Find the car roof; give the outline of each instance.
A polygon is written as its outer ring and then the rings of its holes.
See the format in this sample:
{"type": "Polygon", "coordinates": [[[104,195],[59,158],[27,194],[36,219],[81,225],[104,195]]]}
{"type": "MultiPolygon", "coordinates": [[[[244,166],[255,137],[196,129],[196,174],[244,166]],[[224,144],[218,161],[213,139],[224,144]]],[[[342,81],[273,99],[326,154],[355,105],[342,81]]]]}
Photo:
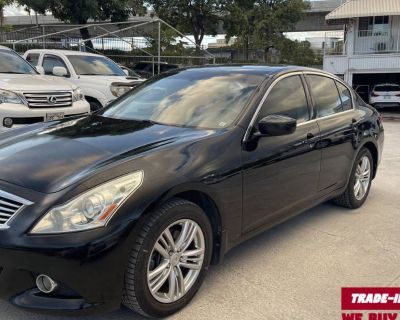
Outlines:
{"type": "Polygon", "coordinates": [[[101,56],[103,55],[86,52],[77,51],[69,50],[51,49],[30,49],[32,50],[27,50],[26,54],[27,53],[39,53],[43,52],[48,53],[55,53],[69,55],[96,56],[101,56]]]}
{"type": "Polygon", "coordinates": [[[7,50],[11,51],[13,50],[8,47],[0,45],[0,49],[5,50],[7,50]]]}
{"type": "Polygon", "coordinates": [[[210,65],[197,67],[193,67],[183,68],[179,70],[203,71],[223,73],[237,73],[263,75],[267,75],[269,76],[284,73],[292,72],[307,71],[316,72],[329,75],[328,73],[318,69],[294,66],[279,66],[257,65],[210,65]]]}

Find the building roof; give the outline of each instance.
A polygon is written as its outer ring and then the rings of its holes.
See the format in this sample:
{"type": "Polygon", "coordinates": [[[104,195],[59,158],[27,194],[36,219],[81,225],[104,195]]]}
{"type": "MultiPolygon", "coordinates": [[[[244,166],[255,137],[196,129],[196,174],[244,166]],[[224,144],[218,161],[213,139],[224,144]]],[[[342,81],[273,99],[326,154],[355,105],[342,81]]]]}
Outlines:
{"type": "Polygon", "coordinates": [[[390,16],[396,15],[400,15],[400,0],[347,0],[340,6],[334,10],[326,16],[326,20],[340,20],[360,17],[379,16],[389,15],[390,16]]]}

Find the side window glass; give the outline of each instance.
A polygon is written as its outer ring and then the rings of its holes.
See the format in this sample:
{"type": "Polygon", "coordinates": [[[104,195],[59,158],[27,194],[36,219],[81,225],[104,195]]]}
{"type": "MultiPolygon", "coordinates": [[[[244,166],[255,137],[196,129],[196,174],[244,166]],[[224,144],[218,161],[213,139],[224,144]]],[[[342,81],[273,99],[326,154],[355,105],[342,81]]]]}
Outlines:
{"type": "Polygon", "coordinates": [[[353,108],[352,103],[352,97],[350,92],[348,88],[347,88],[342,84],[340,82],[336,82],[337,84],[341,100],[342,101],[343,111],[351,110],[353,108]]]}
{"type": "Polygon", "coordinates": [[[33,53],[31,53],[27,55],[26,59],[32,66],[36,67],[38,64],[39,58],[39,54],[33,53]]]}
{"type": "Polygon", "coordinates": [[[299,76],[291,76],[279,81],[273,88],[266,99],[261,109],[258,117],[258,121],[269,115],[284,115],[296,119],[298,123],[301,123],[309,120],[309,113],[307,100],[303,84],[299,76]]]}
{"type": "Polygon", "coordinates": [[[69,72],[64,62],[59,58],[55,56],[52,56],[46,55],[43,60],[43,66],[46,75],[53,75],[53,68],[56,67],[62,67],[66,68],[68,73],[67,75],[69,75],[69,72]]]}
{"type": "Polygon", "coordinates": [[[324,76],[314,75],[307,75],[307,79],[310,85],[310,88],[314,99],[317,118],[319,118],[335,114],[343,111],[342,103],[334,80],[324,76]]]}

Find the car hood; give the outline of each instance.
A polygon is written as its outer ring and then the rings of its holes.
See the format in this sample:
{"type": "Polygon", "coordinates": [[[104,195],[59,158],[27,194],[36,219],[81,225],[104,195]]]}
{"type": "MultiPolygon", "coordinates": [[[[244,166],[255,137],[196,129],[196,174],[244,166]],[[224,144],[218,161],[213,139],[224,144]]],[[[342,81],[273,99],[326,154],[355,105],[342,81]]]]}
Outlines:
{"type": "Polygon", "coordinates": [[[124,83],[124,82],[128,83],[139,79],[135,78],[126,76],[99,76],[85,75],[81,75],[78,77],[82,80],[80,81],[85,81],[93,84],[94,83],[109,85],[114,82],[124,83]]]}
{"type": "Polygon", "coordinates": [[[0,135],[0,180],[44,193],[51,193],[59,191],[91,175],[104,166],[128,158],[134,158],[146,152],[153,151],[181,141],[199,139],[212,133],[213,131],[161,125],[148,122],[112,119],[94,115],[86,117],[61,121],[55,124],[34,125],[29,130],[25,128],[19,129],[0,135]]]}
{"type": "Polygon", "coordinates": [[[42,75],[13,74],[4,74],[0,73],[0,88],[2,89],[14,91],[45,91],[43,90],[52,91],[70,91],[75,87],[67,81],[61,78],[53,77],[42,75]]]}

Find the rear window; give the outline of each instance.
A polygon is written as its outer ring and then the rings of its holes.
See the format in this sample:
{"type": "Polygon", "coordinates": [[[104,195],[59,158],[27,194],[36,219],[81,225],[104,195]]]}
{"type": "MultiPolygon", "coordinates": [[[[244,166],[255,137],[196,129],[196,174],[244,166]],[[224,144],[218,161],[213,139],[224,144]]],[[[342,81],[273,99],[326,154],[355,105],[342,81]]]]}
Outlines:
{"type": "Polygon", "coordinates": [[[383,92],[396,91],[400,91],[400,86],[396,85],[383,85],[379,86],[376,86],[374,89],[374,91],[379,92],[383,92]]]}

